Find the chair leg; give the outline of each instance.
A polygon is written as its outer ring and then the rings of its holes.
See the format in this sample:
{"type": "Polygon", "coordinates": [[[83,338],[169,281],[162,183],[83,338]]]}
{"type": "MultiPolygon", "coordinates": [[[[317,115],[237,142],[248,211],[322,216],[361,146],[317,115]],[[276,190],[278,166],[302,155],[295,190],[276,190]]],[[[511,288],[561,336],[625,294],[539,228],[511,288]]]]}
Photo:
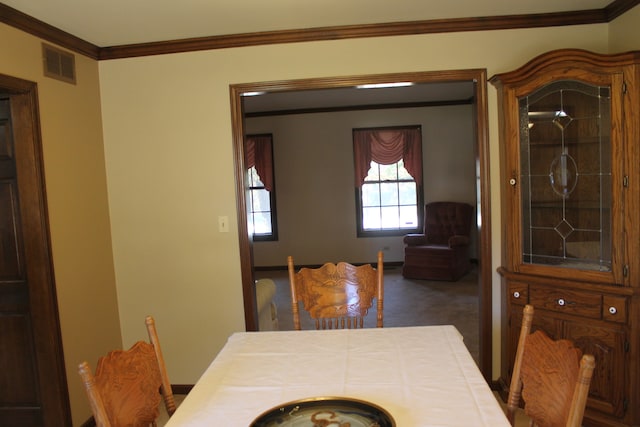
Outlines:
{"type": "Polygon", "coordinates": [[[520,373],[522,363],[524,347],[526,338],[530,334],[531,324],[533,319],[534,309],[532,305],[526,305],[523,314],[523,321],[519,337],[509,391],[507,406],[507,417],[511,425],[513,426],[515,422],[515,411],[518,409],[521,396],[522,383],[520,373]]]}

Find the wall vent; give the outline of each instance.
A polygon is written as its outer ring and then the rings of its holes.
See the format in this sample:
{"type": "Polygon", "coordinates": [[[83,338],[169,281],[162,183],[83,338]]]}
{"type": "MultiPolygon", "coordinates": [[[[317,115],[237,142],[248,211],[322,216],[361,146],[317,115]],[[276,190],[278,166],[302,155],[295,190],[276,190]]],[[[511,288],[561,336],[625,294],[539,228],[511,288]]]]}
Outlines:
{"type": "Polygon", "coordinates": [[[42,46],[43,59],[44,75],[56,79],[70,83],[76,84],[75,56],[73,54],[43,43],[42,46]]]}

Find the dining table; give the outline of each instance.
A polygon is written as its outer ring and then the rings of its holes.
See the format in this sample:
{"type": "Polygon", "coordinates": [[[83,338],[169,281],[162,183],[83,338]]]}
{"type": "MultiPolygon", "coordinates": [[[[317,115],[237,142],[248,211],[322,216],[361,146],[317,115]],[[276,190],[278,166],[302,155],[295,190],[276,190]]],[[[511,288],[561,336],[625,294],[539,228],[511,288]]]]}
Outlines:
{"type": "MultiPolygon", "coordinates": [[[[461,333],[452,325],[380,328],[253,332],[238,332],[231,335],[167,423],[166,427],[191,426],[250,426],[259,417],[290,402],[327,398],[361,401],[383,409],[396,427],[441,426],[469,426],[508,427],[509,423],[503,410],[465,345],[461,333]]],[[[293,425],[282,422],[281,426],[293,425]]]]}

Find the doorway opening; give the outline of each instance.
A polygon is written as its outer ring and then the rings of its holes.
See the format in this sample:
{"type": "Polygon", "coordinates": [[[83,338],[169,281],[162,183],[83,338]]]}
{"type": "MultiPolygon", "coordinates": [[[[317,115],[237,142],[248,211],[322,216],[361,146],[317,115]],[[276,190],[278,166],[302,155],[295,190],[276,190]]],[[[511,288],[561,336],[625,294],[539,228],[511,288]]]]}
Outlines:
{"type": "MultiPolygon", "coordinates": [[[[482,69],[459,70],[336,77],[238,84],[230,86],[237,203],[242,282],[246,326],[247,330],[257,330],[257,316],[254,280],[254,265],[252,243],[247,224],[247,196],[248,186],[244,162],[244,120],[246,114],[243,99],[249,93],[277,93],[294,95],[306,91],[318,91],[354,88],[361,85],[376,85],[397,82],[411,82],[417,85],[424,86],[460,82],[471,82],[473,87],[472,102],[474,121],[474,147],[477,187],[476,193],[477,221],[477,239],[479,315],[480,368],[487,381],[491,381],[492,353],[491,325],[492,321],[491,296],[492,292],[491,273],[491,247],[489,153],[487,105],[487,85],[486,70],[482,69]]],[[[323,106],[305,106],[310,110],[323,106]]]]}

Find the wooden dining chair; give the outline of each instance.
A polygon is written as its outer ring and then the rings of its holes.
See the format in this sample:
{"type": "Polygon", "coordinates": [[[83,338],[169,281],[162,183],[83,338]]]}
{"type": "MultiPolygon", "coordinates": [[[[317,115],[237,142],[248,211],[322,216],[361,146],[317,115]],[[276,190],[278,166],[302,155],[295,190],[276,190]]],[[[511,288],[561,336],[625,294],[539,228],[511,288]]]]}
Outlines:
{"type": "Polygon", "coordinates": [[[159,415],[159,407],[162,396],[168,415],[175,413],[176,407],[157,334],[154,318],[147,316],[145,320],[150,342],[138,341],[128,350],[115,350],[100,358],[94,376],[86,360],[79,365],[79,370],[91,407],[97,427],[154,426],[159,415]]]}
{"type": "Polygon", "coordinates": [[[383,302],[384,294],[383,271],[383,252],[378,252],[376,269],[368,264],[357,266],[344,262],[335,263],[327,263],[318,268],[301,268],[297,273],[295,270],[293,256],[288,256],[288,268],[291,292],[291,301],[295,330],[301,330],[299,307],[298,302],[302,302],[304,308],[315,321],[316,329],[364,328],[364,318],[376,299],[376,327],[383,327],[383,302]]]}
{"type": "Polygon", "coordinates": [[[521,396],[524,402],[524,412],[530,419],[530,426],[547,427],[580,427],[582,422],[592,375],[595,367],[595,361],[593,355],[581,355],[581,350],[575,347],[571,341],[563,339],[554,341],[541,330],[530,333],[534,312],[533,306],[525,305],[507,404],[507,416],[511,424],[514,425],[515,412],[519,405],[521,396]]]}

